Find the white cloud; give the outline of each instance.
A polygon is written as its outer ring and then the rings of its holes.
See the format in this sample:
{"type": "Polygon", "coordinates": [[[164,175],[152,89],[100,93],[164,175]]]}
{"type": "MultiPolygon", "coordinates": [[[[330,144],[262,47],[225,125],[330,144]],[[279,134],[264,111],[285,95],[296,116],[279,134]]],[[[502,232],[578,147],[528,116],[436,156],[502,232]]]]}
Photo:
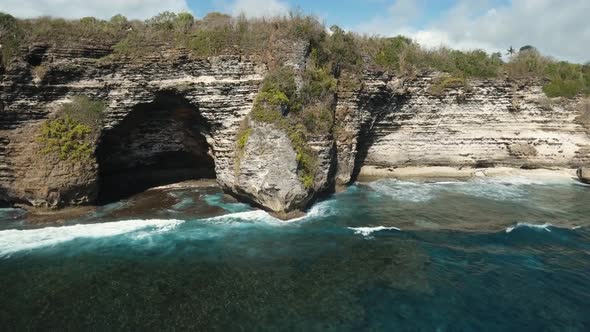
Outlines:
{"type": "Polygon", "coordinates": [[[279,0],[237,0],[226,6],[231,14],[236,16],[243,13],[248,17],[268,17],[284,15],[288,13],[290,8],[288,4],[279,0]]]}
{"type": "Polygon", "coordinates": [[[425,46],[434,47],[442,45],[463,49],[481,48],[491,52],[506,50],[511,45],[516,48],[529,44],[536,47],[546,54],[571,61],[584,62],[590,60],[590,26],[588,22],[588,13],[590,13],[590,0],[514,0],[505,6],[493,6],[487,1],[475,1],[461,0],[437,19],[428,23],[420,28],[415,28],[412,24],[416,25],[416,12],[419,19],[425,12],[418,4],[411,5],[407,0],[397,0],[387,15],[381,15],[355,28],[362,32],[389,36],[404,34],[415,39],[425,46]],[[412,13],[411,19],[406,19],[408,13],[412,13]]]}
{"type": "Polygon", "coordinates": [[[5,12],[17,17],[28,18],[42,16],[51,16],[69,18],[78,18],[86,16],[92,16],[105,19],[109,18],[117,14],[122,14],[132,19],[144,19],[155,15],[164,11],[170,11],[177,12],[190,10],[186,0],[76,0],[0,0],[0,11],[5,12]]]}

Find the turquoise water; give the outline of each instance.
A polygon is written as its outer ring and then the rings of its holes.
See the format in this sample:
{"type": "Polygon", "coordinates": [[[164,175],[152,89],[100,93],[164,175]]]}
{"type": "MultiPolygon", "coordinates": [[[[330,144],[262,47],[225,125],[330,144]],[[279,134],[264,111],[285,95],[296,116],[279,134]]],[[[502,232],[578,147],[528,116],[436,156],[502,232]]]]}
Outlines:
{"type": "Polygon", "coordinates": [[[59,226],[29,226],[22,210],[0,210],[0,300],[0,324],[3,330],[208,330],[237,331],[286,330],[309,331],[588,331],[590,320],[590,188],[565,180],[537,182],[520,177],[491,180],[425,183],[385,180],[353,186],[314,206],[305,217],[289,222],[278,221],[264,212],[230,201],[215,188],[166,190],[110,205],[59,226]]]}

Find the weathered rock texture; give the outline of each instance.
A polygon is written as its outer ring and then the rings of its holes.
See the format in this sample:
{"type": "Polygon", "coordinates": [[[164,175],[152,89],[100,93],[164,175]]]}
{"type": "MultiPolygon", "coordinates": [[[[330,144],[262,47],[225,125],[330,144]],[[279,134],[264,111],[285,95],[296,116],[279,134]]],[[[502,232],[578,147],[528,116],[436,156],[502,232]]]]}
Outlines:
{"type": "Polygon", "coordinates": [[[298,163],[296,159],[296,152],[292,147],[288,135],[283,131],[270,124],[258,123],[252,123],[249,139],[236,164],[237,180],[231,190],[243,197],[251,200],[257,204],[268,208],[274,211],[291,211],[304,208],[309,198],[308,192],[299,179],[297,172],[298,163]]]}
{"type": "MultiPolygon", "coordinates": [[[[93,50],[82,49],[65,51],[36,45],[32,50],[37,56],[46,73],[43,78],[35,77],[36,68],[25,62],[16,62],[7,68],[2,76],[0,100],[0,199],[47,206],[69,205],[81,202],[94,203],[101,190],[100,181],[111,179],[126,179],[125,174],[134,174],[141,180],[141,172],[148,173],[142,178],[161,176],[168,181],[173,180],[175,172],[178,181],[196,175],[215,176],[222,186],[231,187],[234,182],[234,154],[235,136],[241,121],[249,112],[261,81],[266,71],[266,66],[238,56],[221,56],[208,59],[193,59],[184,51],[163,52],[140,60],[125,59],[112,62],[94,59],[106,55],[101,49],[93,50]],[[98,159],[94,165],[79,165],[50,158],[41,154],[35,138],[40,123],[51,116],[60,106],[78,94],[105,101],[107,107],[97,148],[98,159]],[[73,190],[77,195],[63,195],[73,190]]],[[[120,186],[135,186],[138,180],[120,186]]]]}
{"type": "Polygon", "coordinates": [[[552,102],[546,98],[539,83],[531,82],[512,82],[505,80],[471,80],[467,88],[446,89],[441,95],[431,93],[430,88],[437,78],[438,74],[433,73],[404,81],[400,78],[374,75],[365,77],[365,88],[358,93],[342,98],[337,110],[344,129],[339,141],[338,160],[338,180],[344,182],[353,180],[356,172],[363,166],[390,168],[409,166],[461,166],[482,167],[504,166],[528,168],[549,167],[573,167],[588,164],[590,140],[586,129],[579,120],[580,112],[576,105],[579,101],[552,102]]]}
{"type": "MultiPolygon", "coordinates": [[[[237,151],[236,137],[242,123],[250,111],[261,82],[267,70],[266,65],[250,58],[232,55],[198,59],[181,50],[164,51],[141,59],[105,59],[111,48],[93,45],[72,49],[62,49],[45,45],[34,45],[25,60],[16,61],[3,70],[0,87],[0,200],[50,207],[94,203],[162,183],[204,177],[215,177],[223,188],[243,199],[280,213],[303,209],[319,194],[332,190],[334,184],[352,182],[363,165],[387,168],[406,166],[457,166],[572,167],[589,164],[590,140],[582,119],[588,118],[575,107],[576,101],[549,102],[543,94],[539,83],[502,80],[473,80],[468,87],[448,89],[436,94],[430,89],[440,74],[432,73],[410,78],[401,78],[369,70],[356,82],[343,77],[338,89],[334,133],[309,138],[311,147],[317,152],[319,165],[312,188],[304,188],[297,174],[296,154],[286,133],[270,125],[253,123],[249,139],[243,151],[237,151]],[[84,162],[67,162],[39,152],[38,127],[62,105],[78,94],[105,101],[107,107],[93,160],[84,162]]],[[[300,74],[305,66],[307,45],[293,44],[285,62],[300,74]]]]}

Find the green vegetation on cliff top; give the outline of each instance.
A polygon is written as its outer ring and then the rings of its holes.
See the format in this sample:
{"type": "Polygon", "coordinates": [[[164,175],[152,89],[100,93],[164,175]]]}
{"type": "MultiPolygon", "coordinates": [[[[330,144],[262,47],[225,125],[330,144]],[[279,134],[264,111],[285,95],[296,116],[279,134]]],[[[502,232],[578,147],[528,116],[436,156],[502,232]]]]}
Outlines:
{"type": "Polygon", "coordinates": [[[508,61],[503,61],[501,53],[489,54],[480,50],[462,51],[445,48],[431,49],[425,48],[403,36],[388,38],[363,36],[343,30],[335,26],[330,28],[330,32],[314,17],[293,13],[286,17],[259,19],[248,19],[243,16],[235,17],[213,12],[200,19],[195,19],[191,14],[165,12],[145,21],[129,20],[119,14],[107,21],[89,17],[76,20],[43,17],[34,19],[16,19],[9,15],[0,13],[0,37],[2,45],[2,61],[6,67],[12,59],[24,56],[28,45],[37,42],[60,46],[103,44],[112,47],[113,51],[109,58],[124,56],[134,58],[165,48],[184,48],[199,58],[222,54],[246,54],[259,56],[272,67],[277,67],[286,58],[293,41],[300,40],[310,42],[311,59],[338,75],[339,71],[360,72],[364,65],[378,69],[391,71],[401,75],[413,75],[424,70],[436,70],[449,73],[454,77],[477,78],[509,77],[514,78],[534,78],[548,81],[544,91],[551,97],[561,96],[570,97],[580,94],[590,95],[590,66],[557,61],[542,55],[533,46],[525,45],[517,53],[511,46],[508,61]]]}

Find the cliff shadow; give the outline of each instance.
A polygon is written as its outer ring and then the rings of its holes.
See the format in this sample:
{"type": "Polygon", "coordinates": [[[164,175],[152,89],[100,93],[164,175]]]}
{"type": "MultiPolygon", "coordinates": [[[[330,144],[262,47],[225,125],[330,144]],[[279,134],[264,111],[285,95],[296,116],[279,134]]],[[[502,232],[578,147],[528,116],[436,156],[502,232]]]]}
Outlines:
{"type": "MultiPolygon", "coordinates": [[[[360,173],[361,169],[365,164],[369,151],[373,144],[380,138],[400,128],[400,124],[398,122],[403,119],[392,119],[392,123],[388,125],[387,130],[384,130],[382,121],[397,113],[407,102],[409,98],[407,95],[393,95],[386,92],[381,94],[364,96],[364,98],[360,98],[359,105],[359,109],[363,109],[367,111],[369,115],[360,125],[357,143],[357,147],[350,183],[356,182],[360,173]]],[[[411,113],[408,117],[414,117],[411,113]]]]}
{"type": "Polygon", "coordinates": [[[210,130],[208,122],[200,113],[197,107],[181,96],[171,92],[158,93],[153,102],[136,105],[122,121],[111,129],[104,131],[99,140],[96,152],[99,174],[99,191],[98,200],[100,204],[112,202],[146,190],[150,188],[179,182],[206,178],[210,179],[215,178],[215,165],[210,146],[206,138],[210,130]]]}

